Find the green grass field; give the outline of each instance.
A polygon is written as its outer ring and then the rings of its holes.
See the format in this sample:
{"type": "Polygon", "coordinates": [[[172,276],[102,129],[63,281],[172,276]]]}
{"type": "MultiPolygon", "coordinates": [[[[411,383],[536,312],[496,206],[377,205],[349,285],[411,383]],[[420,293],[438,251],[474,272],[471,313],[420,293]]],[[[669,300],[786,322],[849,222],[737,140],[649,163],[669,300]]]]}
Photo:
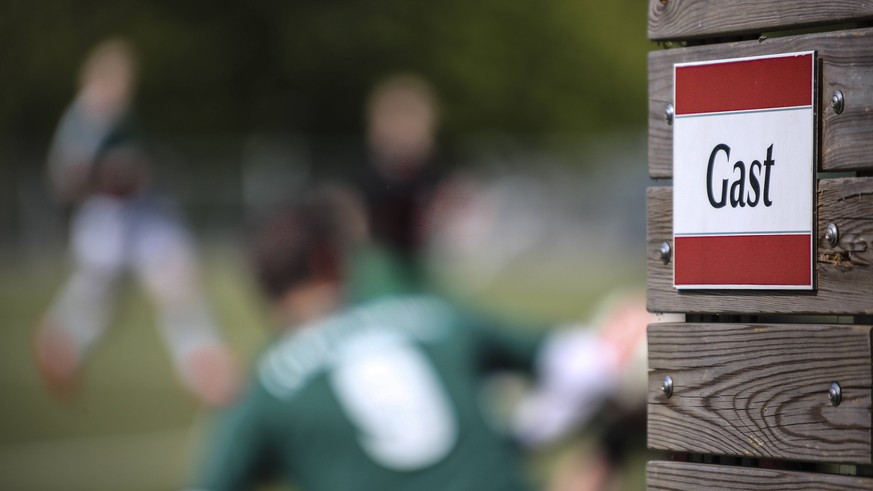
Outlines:
{"type": "MultiPolygon", "coordinates": [[[[59,404],[43,389],[32,361],[31,342],[35,323],[65,279],[68,269],[63,252],[24,259],[8,252],[0,255],[0,462],[0,491],[66,490],[70,491],[171,490],[183,487],[210,414],[178,387],[166,352],[154,324],[154,311],[135,281],[124,281],[119,289],[118,310],[111,331],[89,360],[79,397],[67,404],[59,404]]],[[[473,300],[491,309],[544,318],[580,318],[587,314],[598,297],[613,287],[642,286],[643,272],[635,268],[606,268],[605,263],[543,268],[522,260],[510,270],[504,271],[495,286],[476,296],[473,300]]],[[[266,317],[252,287],[238,249],[226,244],[208,246],[204,259],[204,282],[212,308],[229,341],[249,360],[267,341],[266,317]]],[[[625,489],[641,489],[644,457],[630,471],[635,476],[625,489]]]]}

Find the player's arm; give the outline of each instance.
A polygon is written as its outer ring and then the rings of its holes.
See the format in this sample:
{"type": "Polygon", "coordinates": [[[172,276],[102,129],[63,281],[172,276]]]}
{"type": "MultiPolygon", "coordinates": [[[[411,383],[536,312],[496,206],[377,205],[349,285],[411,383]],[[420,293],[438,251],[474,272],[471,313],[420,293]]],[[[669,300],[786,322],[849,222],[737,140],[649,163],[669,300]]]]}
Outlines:
{"type": "Polygon", "coordinates": [[[650,319],[643,302],[633,298],[612,306],[590,326],[567,326],[553,330],[543,343],[537,355],[536,367],[537,381],[536,387],[521,403],[516,412],[514,424],[516,435],[528,445],[535,446],[550,443],[575,427],[587,421],[605,399],[614,393],[633,353],[644,344],[646,326],[650,319]]]}
{"type": "Polygon", "coordinates": [[[581,325],[569,325],[546,329],[497,327],[479,322],[474,328],[480,365],[486,372],[504,370],[523,371],[534,375],[535,385],[516,407],[512,423],[514,436],[528,447],[541,446],[556,440],[587,419],[597,408],[609,391],[609,387],[617,377],[617,354],[611,345],[603,341],[592,327],[581,325]]]}
{"type": "Polygon", "coordinates": [[[480,369],[485,373],[504,371],[513,371],[531,373],[535,371],[537,355],[541,349],[548,331],[543,327],[514,325],[514,324],[485,316],[462,313],[461,316],[466,318],[466,323],[470,328],[475,346],[475,354],[480,369]]]}

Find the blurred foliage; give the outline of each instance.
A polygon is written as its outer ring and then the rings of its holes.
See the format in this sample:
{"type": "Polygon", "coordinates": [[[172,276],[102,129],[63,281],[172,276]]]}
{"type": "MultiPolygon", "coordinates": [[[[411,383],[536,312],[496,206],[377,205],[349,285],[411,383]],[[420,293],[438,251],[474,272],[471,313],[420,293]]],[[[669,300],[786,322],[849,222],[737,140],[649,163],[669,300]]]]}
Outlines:
{"type": "Polygon", "coordinates": [[[250,0],[243,2],[192,0],[179,2],[132,0],[4,0],[0,6],[0,132],[10,135],[41,135],[50,132],[74,93],[78,65],[90,47],[107,36],[123,36],[132,41],[141,56],[142,75],[138,111],[147,128],[163,132],[247,132],[257,130],[283,130],[310,133],[346,133],[360,131],[362,106],[367,89],[382,76],[397,71],[415,71],[433,80],[444,104],[444,132],[447,137],[468,133],[560,134],[605,130],[644,124],[646,74],[645,1],[586,2],[577,0],[445,0],[436,3],[417,0],[304,0],[293,2],[250,0]]]}

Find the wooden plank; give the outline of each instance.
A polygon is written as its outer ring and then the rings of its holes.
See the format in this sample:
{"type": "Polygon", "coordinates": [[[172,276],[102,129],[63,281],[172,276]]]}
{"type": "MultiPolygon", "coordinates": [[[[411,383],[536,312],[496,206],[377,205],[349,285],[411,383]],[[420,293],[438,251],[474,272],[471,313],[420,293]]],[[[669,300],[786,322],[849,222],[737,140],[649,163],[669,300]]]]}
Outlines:
{"type": "Polygon", "coordinates": [[[649,0],[648,35],[651,40],[675,40],[743,35],[786,30],[804,27],[852,22],[873,19],[873,3],[869,0],[835,0],[824,2],[812,0],[796,0],[789,2],[782,0],[736,0],[729,2],[714,2],[710,0],[649,0]]]}
{"type": "Polygon", "coordinates": [[[704,489],[711,491],[829,491],[868,490],[873,489],[873,479],[853,476],[822,474],[782,470],[677,462],[655,462],[647,463],[647,491],[697,491],[704,489]]]}
{"type": "Polygon", "coordinates": [[[664,107],[673,99],[673,63],[699,61],[810,50],[817,50],[820,62],[819,99],[821,142],[820,169],[830,171],[852,171],[873,169],[873,67],[873,28],[769,39],[762,42],[751,41],[666,50],[651,52],[648,58],[649,93],[648,132],[649,174],[655,178],[666,178],[672,176],[672,127],[665,122],[664,107]],[[830,101],[835,90],[842,90],[845,100],[845,110],[837,115],[830,106],[830,101]]]}
{"type": "Polygon", "coordinates": [[[649,325],[648,334],[649,380],[648,405],[648,444],[650,448],[679,452],[815,462],[871,464],[871,441],[873,384],[871,380],[871,326],[762,324],[706,324],[670,323],[649,325]],[[842,386],[842,402],[834,408],[828,398],[828,390],[834,381],[842,386]],[[666,374],[673,378],[673,394],[668,399],[660,388],[666,374]]]}
{"type": "Polygon", "coordinates": [[[699,290],[679,292],[673,288],[673,265],[662,263],[658,251],[662,241],[672,245],[672,189],[668,187],[654,187],[647,190],[647,241],[648,309],[654,312],[673,312],[727,314],[802,314],[873,315],[873,178],[841,178],[818,180],[817,203],[817,237],[816,290],[811,292],[791,291],[715,291],[699,290]],[[840,240],[836,247],[831,247],[824,238],[827,223],[835,223],[840,231],[840,240]]]}

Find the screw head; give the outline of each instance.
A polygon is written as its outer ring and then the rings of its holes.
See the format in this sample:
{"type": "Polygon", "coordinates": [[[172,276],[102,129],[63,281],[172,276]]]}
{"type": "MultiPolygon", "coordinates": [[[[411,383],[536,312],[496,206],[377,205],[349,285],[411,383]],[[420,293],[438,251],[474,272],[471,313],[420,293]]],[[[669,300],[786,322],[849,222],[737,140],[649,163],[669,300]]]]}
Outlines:
{"type": "Polygon", "coordinates": [[[828,398],[832,406],[838,406],[841,402],[842,397],[840,384],[833,382],[828,392],[828,398]]]}
{"type": "Polygon", "coordinates": [[[836,247],[839,241],[839,231],[837,226],[833,223],[829,223],[826,227],[825,234],[825,238],[828,243],[831,247],[836,247]]]}
{"type": "Polygon", "coordinates": [[[675,111],[674,107],[672,103],[666,103],[664,110],[664,114],[665,120],[668,125],[672,125],[674,117],[675,111]]]}
{"type": "Polygon", "coordinates": [[[673,393],[673,381],[671,375],[667,375],[663,378],[661,389],[666,398],[670,398],[673,393]]]}
{"type": "Polygon", "coordinates": [[[665,265],[669,263],[671,259],[672,251],[671,247],[669,243],[665,241],[660,246],[658,250],[659,254],[661,260],[665,265]]]}
{"type": "Polygon", "coordinates": [[[834,110],[836,114],[841,114],[844,109],[844,98],[843,94],[840,90],[836,90],[833,94],[831,101],[831,105],[834,110]]]}

